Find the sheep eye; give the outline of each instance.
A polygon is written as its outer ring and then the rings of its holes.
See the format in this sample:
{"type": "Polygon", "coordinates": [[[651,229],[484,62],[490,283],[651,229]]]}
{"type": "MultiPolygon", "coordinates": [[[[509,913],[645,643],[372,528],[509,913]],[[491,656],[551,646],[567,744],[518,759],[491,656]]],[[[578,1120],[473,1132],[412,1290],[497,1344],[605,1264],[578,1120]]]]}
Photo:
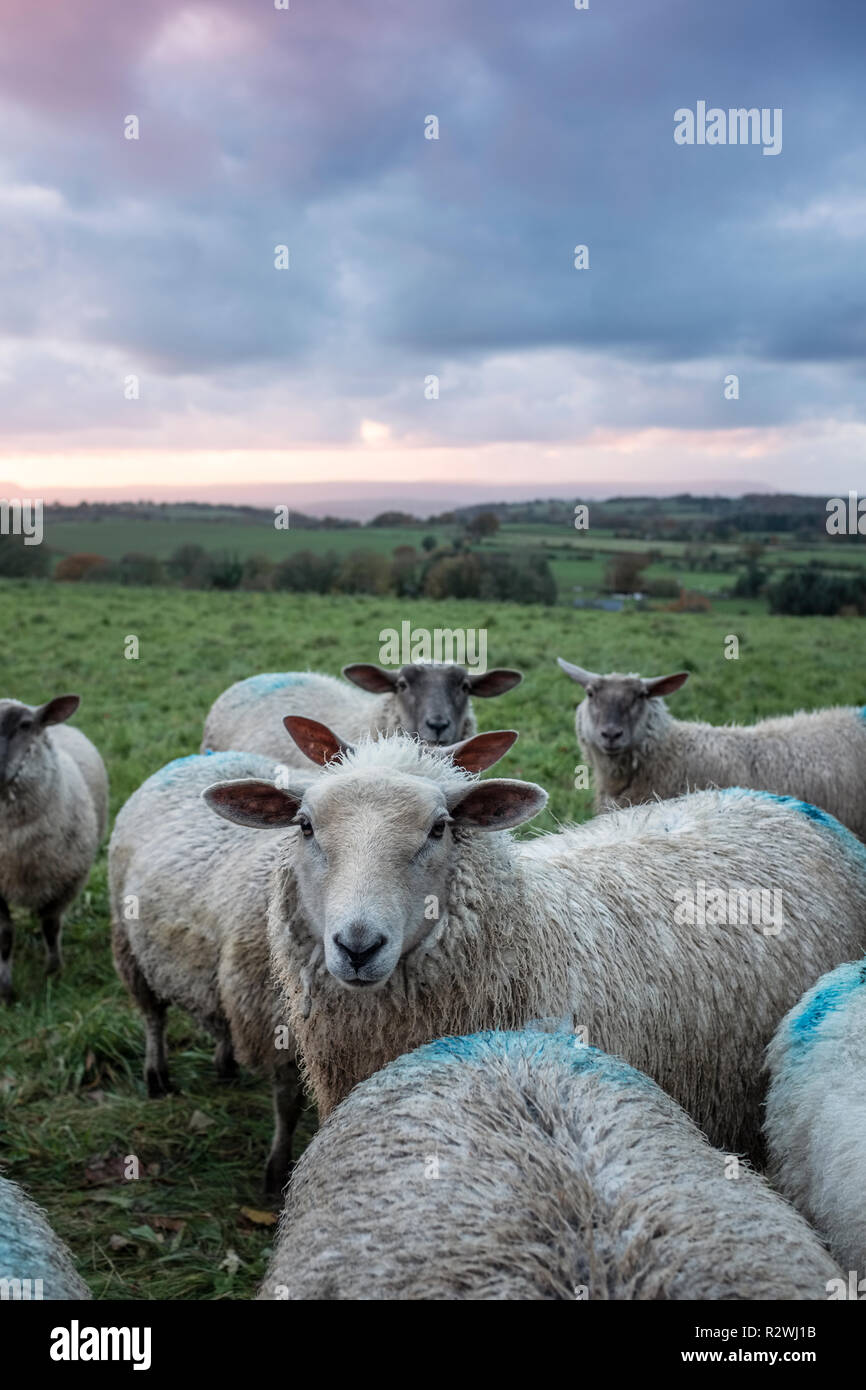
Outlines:
{"type": "Polygon", "coordinates": [[[401,692],[405,691],[408,687],[408,683],[405,679],[401,678],[396,681],[396,690],[401,692]]]}
{"type": "Polygon", "coordinates": [[[465,681],[462,686],[462,690],[466,693],[470,692],[471,687],[469,682],[465,681]]]}
{"type": "Polygon", "coordinates": [[[29,731],[33,726],[33,720],[20,720],[18,727],[20,731],[29,731]]]}
{"type": "Polygon", "coordinates": [[[442,840],[445,830],[447,822],[444,818],[434,823],[429,832],[428,838],[435,840],[442,840]]]}
{"type": "Polygon", "coordinates": [[[298,817],[295,823],[298,825],[304,838],[309,839],[313,837],[313,829],[311,823],[307,817],[298,817]]]}
{"type": "Polygon", "coordinates": [[[586,691],[586,695],[589,699],[593,698],[594,693],[592,689],[587,689],[586,691]]]}

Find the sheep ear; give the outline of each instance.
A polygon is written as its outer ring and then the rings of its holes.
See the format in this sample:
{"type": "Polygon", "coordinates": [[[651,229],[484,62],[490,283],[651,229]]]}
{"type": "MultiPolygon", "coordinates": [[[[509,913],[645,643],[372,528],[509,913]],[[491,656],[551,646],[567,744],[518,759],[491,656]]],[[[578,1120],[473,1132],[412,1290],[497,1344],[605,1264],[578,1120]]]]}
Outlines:
{"type": "Polygon", "coordinates": [[[35,718],[42,726],[55,725],[66,721],[77,711],[81,698],[73,693],[56,697],[36,709],[35,718]]]}
{"type": "Polygon", "coordinates": [[[388,671],[374,664],[355,663],[342,667],[342,674],[347,680],[372,693],[388,693],[393,690],[397,673],[388,671]]]}
{"type": "Polygon", "coordinates": [[[254,779],[239,780],[217,783],[203,790],[202,797],[213,812],[232,823],[253,828],[273,829],[285,827],[292,823],[300,804],[300,797],[277,787],[266,781],[254,779]]]}
{"type": "Polygon", "coordinates": [[[499,830],[516,826],[533,818],[543,810],[548,800],[547,792],[536,784],[506,779],[489,779],[479,783],[461,797],[449,810],[454,821],[481,830],[499,830]]]}
{"type": "Polygon", "coordinates": [[[649,696],[660,697],[673,693],[681,687],[689,677],[690,673],[686,671],[656,678],[645,679],[642,683],[644,689],[649,696]]]}
{"type": "Polygon", "coordinates": [[[580,667],[567,662],[561,658],[557,658],[557,662],[560,667],[567,675],[585,688],[588,684],[601,678],[598,674],[590,672],[580,667]]]}
{"type": "Polygon", "coordinates": [[[515,669],[497,668],[478,675],[470,676],[471,695],[481,697],[494,697],[502,694],[520,684],[523,678],[523,673],[515,669]]]}
{"type": "Polygon", "coordinates": [[[303,716],[288,715],[283,721],[285,727],[301,751],[313,762],[322,766],[342,753],[353,752],[353,748],[322,723],[303,716]]]}
{"type": "Polygon", "coordinates": [[[470,773],[480,773],[500,760],[516,741],[519,734],[515,731],[505,730],[482,733],[451,745],[434,749],[438,753],[442,753],[450,756],[455,765],[470,773]]]}

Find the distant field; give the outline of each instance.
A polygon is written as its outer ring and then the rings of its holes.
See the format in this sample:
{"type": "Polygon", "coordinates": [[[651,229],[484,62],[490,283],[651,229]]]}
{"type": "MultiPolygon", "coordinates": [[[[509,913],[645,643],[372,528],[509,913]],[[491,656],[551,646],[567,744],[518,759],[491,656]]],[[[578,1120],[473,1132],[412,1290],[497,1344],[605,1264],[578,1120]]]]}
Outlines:
{"type": "MultiPolygon", "coordinates": [[[[573,790],[575,687],[553,664],[558,653],[594,669],[638,669],[651,675],[688,666],[694,676],[670,705],[680,715],[744,721],[805,706],[866,701],[866,653],[860,619],[778,619],[742,606],[700,615],[581,612],[497,604],[415,602],[256,593],[205,593],[0,581],[0,625],[5,633],[2,693],[35,702],[72,689],[84,697],[78,723],[98,744],[110,770],[113,814],[143,779],[171,758],[197,750],[208,704],[228,683],[257,671],[311,667],[336,674],[347,660],[378,660],[380,630],[408,620],[415,626],[487,628],[489,664],[517,665],[527,673],[524,684],[504,698],[476,703],[481,728],[516,727],[522,736],[500,771],[540,782],[551,794],[550,807],[528,833],[590,814],[589,794],[573,790]],[[740,661],[723,659],[724,640],[732,632],[740,637],[740,661]],[[132,633],[140,640],[140,660],[124,660],[124,640],[132,633]]],[[[175,1010],[170,1025],[172,1067],[179,1093],[163,1101],[147,1101],[142,1081],[143,1035],[141,1021],[116,980],[110,956],[104,848],[87,890],[66,924],[66,972],[54,982],[45,981],[37,933],[19,917],[15,977],[19,1001],[3,1015],[0,1037],[0,1122],[5,1170],[37,1193],[97,1297],[206,1299],[250,1296],[263,1272],[273,1228],[243,1214],[263,1209],[259,1178],[271,1130],[268,1087],[248,1074],[236,1086],[216,1083],[211,1062],[213,1043],[175,1010]],[[117,1164],[128,1153],[140,1157],[143,1177],[124,1183],[117,1164]]],[[[302,1143],[313,1131],[311,1113],[303,1124],[302,1143]]]]}
{"type": "MultiPolygon", "coordinates": [[[[113,560],[136,551],[167,560],[181,545],[197,545],[208,551],[230,551],[242,558],[262,554],[275,562],[305,549],[317,554],[332,551],[341,557],[357,550],[372,550],[390,556],[398,546],[411,546],[420,551],[422,539],[430,534],[441,544],[450,543],[463,529],[454,525],[407,527],[277,531],[274,527],[227,520],[120,520],[47,523],[44,542],[60,554],[88,552],[113,560]]],[[[659,552],[664,557],[644,571],[647,579],[670,579],[680,586],[717,596],[730,590],[743,563],[741,542],[686,546],[683,542],[621,539],[601,527],[586,533],[547,525],[504,525],[492,540],[484,541],[484,550],[507,552],[517,548],[538,550],[548,558],[555,578],[560,603],[570,605],[574,596],[591,596],[602,590],[606,565],[614,552],[659,552]]],[[[846,570],[866,564],[866,546],[835,546],[829,538],[808,548],[768,546],[759,563],[772,572],[817,561],[829,569],[846,570]]]]}

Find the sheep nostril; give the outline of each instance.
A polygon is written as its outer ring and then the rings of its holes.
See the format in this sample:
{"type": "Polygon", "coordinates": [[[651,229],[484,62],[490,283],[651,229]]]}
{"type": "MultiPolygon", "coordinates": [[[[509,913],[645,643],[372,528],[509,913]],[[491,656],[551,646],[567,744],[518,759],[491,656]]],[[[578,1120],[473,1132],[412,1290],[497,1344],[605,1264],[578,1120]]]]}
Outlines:
{"type": "Polygon", "coordinates": [[[369,946],[361,949],[348,945],[338,933],[334,938],[335,943],[354,968],[358,970],[374,956],[386,942],[385,936],[381,935],[369,946]]]}

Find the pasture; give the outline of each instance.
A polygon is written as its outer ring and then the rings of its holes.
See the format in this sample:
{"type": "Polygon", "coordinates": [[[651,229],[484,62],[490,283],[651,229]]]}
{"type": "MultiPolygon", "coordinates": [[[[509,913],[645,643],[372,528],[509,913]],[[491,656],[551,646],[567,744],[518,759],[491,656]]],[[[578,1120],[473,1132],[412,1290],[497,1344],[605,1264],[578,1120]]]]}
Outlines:
{"type": "MultiPolygon", "coordinates": [[[[528,834],[590,815],[590,794],[573,788],[575,687],[553,664],[557,654],[593,669],[639,670],[648,676],[687,667],[694,676],[669,705],[677,715],[740,722],[805,707],[866,701],[866,652],[860,620],[772,618],[749,604],[726,603],[705,614],[625,611],[614,613],[509,605],[238,592],[220,593],[8,581],[0,584],[0,623],[5,634],[1,693],[35,703],[69,690],[83,696],[76,722],[101,750],[111,778],[112,814],[147,776],[171,758],[198,750],[203,718],[212,700],[231,682],[256,671],[310,668],[337,674],[347,660],[378,661],[381,631],[409,619],[415,628],[487,628],[489,665],[518,665],[527,675],[522,687],[500,699],[475,704],[481,728],[517,727],[522,738],[500,767],[503,775],[539,781],[551,794],[550,806],[528,834]],[[739,637],[740,660],[724,659],[726,638],[739,637]],[[138,660],[123,655],[130,635],[139,639],[138,660]]],[[[64,974],[46,982],[39,936],[19,915],[15,970],[16,1002],[0,1016],[0,1150],[5,1171],[37,1197],[97,1297],[125,1299],[202,1299],[250,1297],[261,1277],[274,1227],[258,1187],[271,1127],[269,1087],[248,1074],[229,1084],[215,1080],[211,1041],[175,1010],[170,1015],[171,1064],[178,1093],[163,1101],[147,1100],[142,1078],[142,1025],[115,976],[110,954],[104,847],[85,894],[66,919],[64,974]],[[138,1157],[141,1177],[124,1180],[124,1158],[138,1157]]],[[[107,549],[81,536],[68,549],[107,549]]],[[[383,533],[346,531],[347,544],[383,533]]],[[[315,1119],[309,1112],[302,1123],[302,1141],[311,1135],[315,1119]]],[[[304,546],[320,533],[303,533],[304,546]]]]}

